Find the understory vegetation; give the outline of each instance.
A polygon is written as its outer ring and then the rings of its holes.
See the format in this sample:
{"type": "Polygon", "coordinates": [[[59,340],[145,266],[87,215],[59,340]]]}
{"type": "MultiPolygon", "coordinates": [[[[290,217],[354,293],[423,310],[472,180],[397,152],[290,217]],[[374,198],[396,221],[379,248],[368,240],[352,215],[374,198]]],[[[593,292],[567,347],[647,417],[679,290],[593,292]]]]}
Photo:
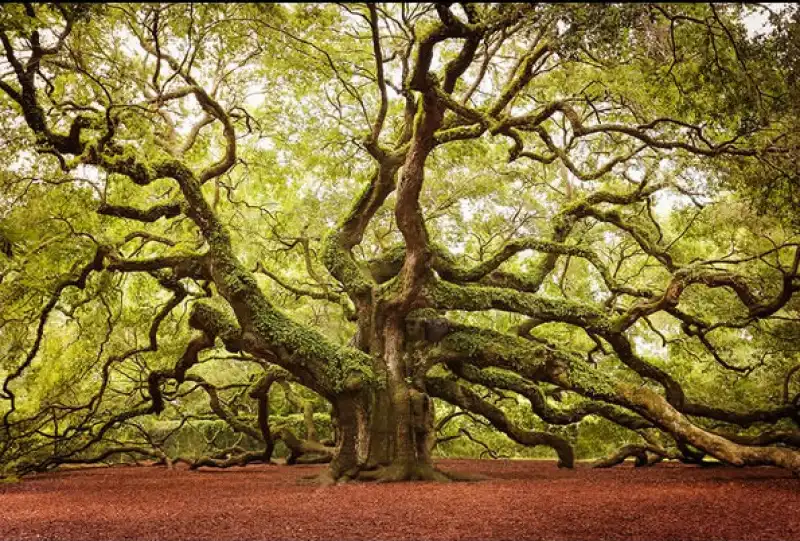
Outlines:
{"type": "Polygon", "coordinates": [[[23,4],[0,6],[0,476],[17,477],[72,464],[142,461],[218,468],[274,461],[330,463],[326,481],[450,480],[433,462],[435,456],[552,457],[568,469],[582,458],[610,467],[632,456],[640,467],[671,459],[695,464],[774,465],[800,474],[800,231],[799,12],[793,5],[686,4],[23,4]]]}

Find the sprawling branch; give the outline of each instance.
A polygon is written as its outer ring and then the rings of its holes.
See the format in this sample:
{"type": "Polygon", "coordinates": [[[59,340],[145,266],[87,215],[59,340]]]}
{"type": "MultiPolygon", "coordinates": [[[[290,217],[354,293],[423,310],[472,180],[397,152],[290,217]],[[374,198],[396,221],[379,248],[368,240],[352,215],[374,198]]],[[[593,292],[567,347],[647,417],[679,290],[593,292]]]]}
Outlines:
{"type": "Polygon", "coordinates": [[[466,387],[450,380],[442,378],[428,377],[425,382],[426,388],[431,395],[440,398],[471,412],[483,416],[496,428],[505,433],[513,440],[527,446],[546,445],[552,447],[559,455],[559,466],[570,468],[574,466],[574,453],[570,444],[564,439],[554,434],[521,429],[509,421],[503,411],[489,402],[481,399],[477,394],[466,387]]]}

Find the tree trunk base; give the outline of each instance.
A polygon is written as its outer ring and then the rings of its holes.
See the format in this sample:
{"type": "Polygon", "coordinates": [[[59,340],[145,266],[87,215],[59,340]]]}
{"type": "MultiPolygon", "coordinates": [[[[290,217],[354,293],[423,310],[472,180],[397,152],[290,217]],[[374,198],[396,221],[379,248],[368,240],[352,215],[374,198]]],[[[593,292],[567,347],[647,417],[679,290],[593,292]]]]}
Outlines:
{"type": "Polygon", "coordinates": [[[393,465],[385,466],[370,470],[362,470],[354,477],[349,478],[346,482],[351,481],[359,481],[383,483],[415,481],[448,483],[453,482],[476,482],[489,479],[489,477],[481,475],[456,472],[445,472],[430,464],[418,464],[413,466],[393,465]]]}

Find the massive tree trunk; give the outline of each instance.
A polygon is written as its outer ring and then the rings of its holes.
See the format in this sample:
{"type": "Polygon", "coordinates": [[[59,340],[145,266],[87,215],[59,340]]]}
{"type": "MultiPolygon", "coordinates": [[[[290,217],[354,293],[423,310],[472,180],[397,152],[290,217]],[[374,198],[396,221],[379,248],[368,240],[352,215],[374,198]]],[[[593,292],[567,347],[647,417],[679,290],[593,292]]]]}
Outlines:
{"type": "Polygon", "coordinates": [[[336,479],[349,479],[354,478],[390,481],[420,479],[447,479],[435,469],[431,461],[431,443],[434,439],[433,428],[434,413],[432,400],[423,390],[414,387],[409,366],[404,323],[399,317],[378,318],[385,323],[378,329],[372,331],[371,347],[378,351],[373,357],[373,369],[379,378],[377,384],[358,392],[339,395],[333,402],[336,421],[339,432],[335,455],[331,465],[331,475],[336,479]]]}
{"type": "Polygon", "coordinates": [[[334,404],[334,413],[339,433],[333,459],[330,468],[330,474],[335,480],[344,481],[352,479],[387,481],[414,480],[446,480],[446,476],[436,471],[431,461],[430,444],[433,434],[433,428],[430,397],[409,387],[391,389],[387,388],[338,398],[334,404]]]}

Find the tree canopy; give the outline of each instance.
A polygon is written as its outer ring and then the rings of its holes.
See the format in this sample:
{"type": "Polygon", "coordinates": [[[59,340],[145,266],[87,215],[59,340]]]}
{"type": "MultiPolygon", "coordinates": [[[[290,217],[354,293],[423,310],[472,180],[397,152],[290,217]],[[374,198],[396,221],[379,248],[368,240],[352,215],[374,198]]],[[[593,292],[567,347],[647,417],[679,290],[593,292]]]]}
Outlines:
{"type": "Polygon", "coordinates": [[[225,4],[25,4],[0,7],[0,139],[0,306],[0,463],[10,475],[126,455],[218,467],[271,459],[276,441],[287,448],[290,460],[330,461],[331,479],[446,479],[430,460],[435,449],[463,437],[496,452],[473,432],[486,424],[522,446],[553,448],[562,467],[573,467],[577,434],[599,422],[622,446],[598,466],[635,456],[641,465],[665,459],[779,466],[800,474],[800,362],[798,350],[800,239],[798,235],[798,10],[727,4],[389,4],[301,5],[225,4]],[[206,423],[208,452],[188,458],[167,446],[184,427],[206,423]]]}

